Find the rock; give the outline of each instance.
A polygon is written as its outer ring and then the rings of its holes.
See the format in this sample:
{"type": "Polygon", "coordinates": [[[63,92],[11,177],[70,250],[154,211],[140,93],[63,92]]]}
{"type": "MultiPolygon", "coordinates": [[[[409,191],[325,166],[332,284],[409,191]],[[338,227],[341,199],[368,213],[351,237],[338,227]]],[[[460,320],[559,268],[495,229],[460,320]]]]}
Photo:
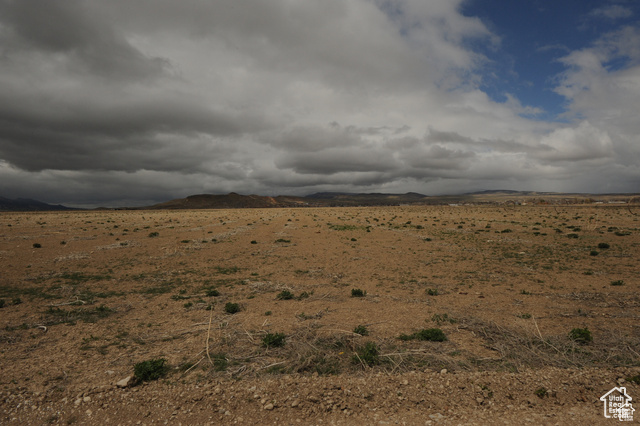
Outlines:
{"type": "Polygon", "coordinates": [[[125,388],[130,387],[133,383],[133,376],[129,376],[121,380],[116,383],[116,386],[120,388],[125,388]]]}
{"type": "Polygon", "coordinates": [[[269,411],[274,409],[274,405],[271,403],[267,404],[264,407],[265,410],[269,410],[269,411]]]}
{"type": "Polygon", "coordinates": [[[298,400],[294,400],[291,404],[291,407],[294,408],[298,406],[299,405],[299,401],[298,400]]]}
{"type": "Polygon", "coordinates": [[[446,369],[442,369],[440,372],[440,374],[445,374],[449,371],[446,369]]]}
{"type": "Polygon", "coordinates": [[[83,398],[83,402],[89,402],[91,401],[91,397],[90,396],[86,396],[83,398]]]}

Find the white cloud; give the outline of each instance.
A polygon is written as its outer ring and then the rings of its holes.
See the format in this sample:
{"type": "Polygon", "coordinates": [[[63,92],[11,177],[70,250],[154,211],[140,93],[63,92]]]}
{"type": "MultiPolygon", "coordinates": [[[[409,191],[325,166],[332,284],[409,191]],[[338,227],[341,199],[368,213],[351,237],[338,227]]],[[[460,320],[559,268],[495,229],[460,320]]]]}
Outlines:
{"type": "Polygon", "coordinates": [[[603,18],[611,20],[614,20],[622,18],[627,18],[633,16],[633,11],[629,8],[619,5],[608,5],[592,10],[589,15],[595,18],[603,18]]]}

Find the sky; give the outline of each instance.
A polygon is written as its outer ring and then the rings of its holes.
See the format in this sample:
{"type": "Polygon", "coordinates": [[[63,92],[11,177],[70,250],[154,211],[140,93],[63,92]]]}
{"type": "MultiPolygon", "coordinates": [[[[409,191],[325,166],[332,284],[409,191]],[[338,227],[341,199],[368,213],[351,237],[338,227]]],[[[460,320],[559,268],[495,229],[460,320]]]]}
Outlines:
{"type": "Polygon", "coordinates": [[[640,191],[640,2],[635,0],[165,0],[0,0],[0,197],[27,198],[79,207],[140,206],[201,193],[220,193],[304,195],[321,191],[452,194],[491,189],[599,193],[640,191]]]}

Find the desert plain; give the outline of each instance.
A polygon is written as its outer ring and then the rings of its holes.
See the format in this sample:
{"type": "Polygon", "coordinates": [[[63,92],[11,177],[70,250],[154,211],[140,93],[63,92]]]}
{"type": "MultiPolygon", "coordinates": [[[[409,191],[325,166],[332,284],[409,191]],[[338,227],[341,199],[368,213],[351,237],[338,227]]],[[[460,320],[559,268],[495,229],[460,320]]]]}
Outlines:
{"type": "Polygon", "coordinates": [[[435,206],[206,210],[107,210],[0,214],[0,424],[614,424],[619,420],[604,417],[601,396],[616,386],[624,387],[635,403],[640,397],[640,295],[639,291],[640,212],[616,205],[510,206],[435,206]],[[126,379],[146,363],[160,367],[157,380],[126,379]]]}

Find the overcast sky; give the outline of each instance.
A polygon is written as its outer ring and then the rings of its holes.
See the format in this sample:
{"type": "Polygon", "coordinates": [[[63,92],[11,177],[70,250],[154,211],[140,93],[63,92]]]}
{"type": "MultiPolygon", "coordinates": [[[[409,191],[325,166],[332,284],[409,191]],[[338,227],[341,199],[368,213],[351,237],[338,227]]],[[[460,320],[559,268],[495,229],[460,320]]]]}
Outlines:
{"type": "Polygon", "coordinates": [[[576,192],[640,192],[640,2],[633,0],[533,0],[525,1],[479,0],[0,0],[0,196],[30,198],[76,206],[110,206],[143,205],[199,193],[287,194],[304,195],[318,191],[456,193],[486,189],[503,189],[576,192]]]}

